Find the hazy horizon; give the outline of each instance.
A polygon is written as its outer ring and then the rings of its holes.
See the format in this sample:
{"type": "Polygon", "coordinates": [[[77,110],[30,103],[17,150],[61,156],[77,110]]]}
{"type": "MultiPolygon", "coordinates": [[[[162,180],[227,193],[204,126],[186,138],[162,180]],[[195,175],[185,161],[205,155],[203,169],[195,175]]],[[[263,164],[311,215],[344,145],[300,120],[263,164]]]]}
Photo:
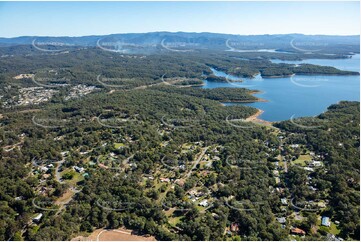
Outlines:
{"type": "Polygon", "coordinates": [[[0,38],[11,38],[32,37],[56,37],[56,38],[60,37],[80,38],[80,37],[101,36],[109,35],[128,34],[141,34],[160,33],[179,33],[210,34],[216,34],[242,36],[255,36],[270,35],[268,36],[277,35],[297,35],[318,36],[338,36],[342,37],[353,36],[361,36],[360,34],[339,35],[335,34],[314,34],[294,33],[287,33],[277,34],[279,33],[271,34],[231,34],[227,33],[211,32],[191,32],[183,31],[179,30],[181,31],[161,31],[141,32],[129,32],[119,33],[99,34],[93,34],[77,36],[63,35],[56,36],[54,35],[23,35],[19,36],[7,37],[0,36],[0,38]]]}
{"type": "Polygon", "coordinates": [[[76,37],[95,35],[159,32],[189,32],[198,33],[202,32],[241,35],[291,34],[296,33],[308,35],[336,35],[340,36],[359,35],[360,27],[360,2],[289,2],[0,2],[0,36],[6,38],[25,36],[50,36],[59,37],[63,36],[76,37]]]}

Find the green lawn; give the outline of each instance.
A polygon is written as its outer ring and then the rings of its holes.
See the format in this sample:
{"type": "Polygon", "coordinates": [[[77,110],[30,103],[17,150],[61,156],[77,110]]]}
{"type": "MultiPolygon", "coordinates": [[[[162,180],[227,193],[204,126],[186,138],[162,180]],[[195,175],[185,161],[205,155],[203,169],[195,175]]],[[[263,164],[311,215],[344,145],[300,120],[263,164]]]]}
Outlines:
{"type": "Polygon", "coordinates": [[[73,178],[69,180],[65,180],[63,181],[69,185],[74,186],[80,181],[84,180],[84,177],[79,173],[75,171],[71,168],[68,168],[61,172],[61,176],[62,176],[66,173],[70,173],[69,172],[73,174],[73,178]]]}
{"type": "Polygon", "coordinates": [[[181,220],[184,216],[179,216],[181,217],[169,217],[168,220],[169,224],[173,225],[171,226],[176,226],[181,220]]]}
{"type": "Polygon", "coordinates": [[[292,161],[292,164],[303,166],[307,166],[306,165],[305,161],[311,161],[312,159],[313,158],[309,155],[300,155],[299,158],[294,161],[292,161]]]}
{"type": "Polygon", "coordinates": [[[331,225],[329,229],[330,229],[330,233],[335,234],[333,235],[337,235],[341,232],[340,231],[337,227],[335,223],[331,223],[331,225]]]}
{"type": "Polygon", "coordinates": [[[321,219],[319,219],[318,222],[319,229],[330,233],[336,235],[337,235],[341,232],[340,231],[337,227],[337,225],[333,222],[332,221],[330,227],[322,226],[321,223],[321,219]]]}
{"type": "Polygon", "coordinates": [[[183,149],[190,149],[192,145],[191,143],[184,143],[182,146],[183,149]]]}
{"type": "Polygon", "coordinates": [[[114,143],[114,148],[119,149],[120,147],[124,147],[125,146],[124,143],[114,143]]]}

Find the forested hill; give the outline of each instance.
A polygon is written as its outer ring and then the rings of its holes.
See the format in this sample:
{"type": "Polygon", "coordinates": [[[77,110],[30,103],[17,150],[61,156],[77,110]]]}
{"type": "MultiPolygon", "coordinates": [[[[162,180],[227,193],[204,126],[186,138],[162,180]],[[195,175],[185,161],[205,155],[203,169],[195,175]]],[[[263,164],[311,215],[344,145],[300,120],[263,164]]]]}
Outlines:
{"type": "Polygon", "coordinates": [[[268,35],[237,35],[209,33],[163,32],[152,32],[150,33],[139,33],[99,35],[76,37],[51,37],[29,36],[10,38],[0,38],[0,46],[29,45],[35,44],[37,46],[41,46],[52,45],[64,47],[79,46],[93,46],[102,45],[105,47],[112,45],[119,45],[142,49],[147,48],[153,48],[159,46],[165,46],[168,48],[182,48],[187,50],[194,49],[222,49],[237,50],[241,51],[246,50],[258,50],[271,49],[288,52],[303,52],[305,51],[323,53],[342,54],[359,53],[360,36],[349,36],[308,35],[296,34],[268,35]]]}

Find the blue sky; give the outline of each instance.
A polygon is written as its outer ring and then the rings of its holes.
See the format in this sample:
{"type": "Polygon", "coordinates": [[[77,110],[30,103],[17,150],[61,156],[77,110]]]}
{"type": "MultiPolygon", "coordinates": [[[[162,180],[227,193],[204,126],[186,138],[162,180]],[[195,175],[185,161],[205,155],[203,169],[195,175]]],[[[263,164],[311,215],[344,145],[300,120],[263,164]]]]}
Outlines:
{"type": "Polygon", "coordinates": [[[239,34],[273,34],[296,33],[313,34],[358,35],[360,30],[360,9],[359,2],[0,2],[0,37],[9,37],[35,35],[40,36],[73,36],[96,35],[116,33],[135,33],[161,31],[209,32],[239,34]]]}

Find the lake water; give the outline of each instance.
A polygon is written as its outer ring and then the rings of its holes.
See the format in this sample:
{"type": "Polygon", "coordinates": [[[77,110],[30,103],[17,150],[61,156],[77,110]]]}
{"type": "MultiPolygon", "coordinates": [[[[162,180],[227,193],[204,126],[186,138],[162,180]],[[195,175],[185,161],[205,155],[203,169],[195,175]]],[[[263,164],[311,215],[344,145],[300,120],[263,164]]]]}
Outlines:
{"type": "MultiPolygon", "coordinates": [[[[360,76],[328,76],[324,75],[320,76],[302,76],[296,75],[292,77],[282,78],[268,78],[264,79],[259,74],[255,79],[241,78],[243,82],[213,82],[205,81],[205,85],[201,88],[209,88],[226,87],[239,88],[243,87],[261,91],[261,93],[254,95],[269,102],[259,102],[246,104],[232,103],[224,103],[227,105],[248,105],[265,111],[259,118],[269,121],[278,121],[290,119],[291,117],[314,116],[326,111],[327,107],[342,100],[356,101],[360,101],[360,76]]],[[[321,65],[338,67],[344,70],[359,71],[360,61],[359,55],[355,55],[354,58],[333,60],[305,60],[301,62],[321,65]]],[[[239,80],[240,78],[227,75],[226,73],[212,69],[215,75],[226,77],[230,80],[239,80]]],[[[283,63],[287,62],[281,61],[283,63]]]]}
{"type": "Polygon", "coordinates": [[[359,72],[360,64],[360,54],[357,54],[352,56],[352,58],[346,59],[310,59],[299,61],[285,61],[277,59],[270,60],[272,61],[270,62],[277,63],[298,64],[302,64],[306,63],[311,64],[325,66],[331,66],[341,70],[354,71],[355,71],[359,72]]]}
{"type": "Polygon", "coordinates": [[[244,53],[255,52],[262,52],[275,53],[292,54],[294,53],[291,52],[281,51],[274,49],[253,49],[255,50],[249,49],[245,50],[237,49],[229,49],[231,50],[227,50],[225,51],[236,52],[244,53]]]}

